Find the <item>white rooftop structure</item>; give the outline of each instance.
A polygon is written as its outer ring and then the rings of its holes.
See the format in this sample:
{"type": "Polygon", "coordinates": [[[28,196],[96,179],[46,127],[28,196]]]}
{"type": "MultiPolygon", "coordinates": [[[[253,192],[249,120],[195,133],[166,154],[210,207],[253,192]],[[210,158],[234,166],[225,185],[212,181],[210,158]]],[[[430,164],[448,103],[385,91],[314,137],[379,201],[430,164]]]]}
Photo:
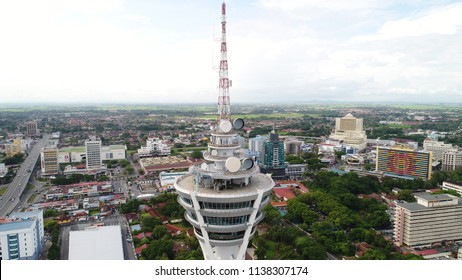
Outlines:
{"type": "Polygon", "coordinates": [[[121,226],[103,226],[101,227],[92,227],[82,231],[71,231],[69,239],[69,260],[124,260],[122,241],[121,226]]]}

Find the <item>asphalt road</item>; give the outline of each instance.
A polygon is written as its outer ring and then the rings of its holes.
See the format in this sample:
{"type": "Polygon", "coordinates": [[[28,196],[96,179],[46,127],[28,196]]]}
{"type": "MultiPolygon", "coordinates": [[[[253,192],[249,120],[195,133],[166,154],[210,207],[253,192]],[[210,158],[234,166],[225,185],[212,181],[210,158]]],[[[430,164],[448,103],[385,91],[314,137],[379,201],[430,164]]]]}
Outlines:
{"type": "Polygon", "coordinates": [[[20,203],[21,196],[24,191],[29,180],[35,165],[40,155],[41,149],[47,144],[49,139],[49,135],[44,135],[33,147],[29,154],[18,170],[15,177],[12,182],[8,185],[8,189],[5,193],[1,198],[0,203],[0,217],[4,217],[11,213],[20,203]]]}

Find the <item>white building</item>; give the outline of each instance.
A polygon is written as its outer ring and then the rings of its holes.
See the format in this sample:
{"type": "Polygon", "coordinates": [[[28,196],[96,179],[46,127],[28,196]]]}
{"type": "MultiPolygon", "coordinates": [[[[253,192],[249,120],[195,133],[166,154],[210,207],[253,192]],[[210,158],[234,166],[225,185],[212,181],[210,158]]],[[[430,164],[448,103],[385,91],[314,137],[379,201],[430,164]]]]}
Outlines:
{"type": "Polygon", "coordinates": [[[444,183],[443,181],[442,188],[444,190],[453,190],[457,192],[461,195],[462,195],[462,186],[461,184],[457,184],[445,181],[444,183]]]}
{"type": "Polygon", "coordinates": [[[442,141],[438,141],[429,139],[428,138],[424,140],[423,145],[424,149],[427,151],[432,151],[433,159],[434,161],[438,161],[443,160],[443,154],[446,152],[450,151],[454,151],[454,148],[452,144],[446,144],[442,141]]]}
{"type": "Polygon", "coordinates": [[[285,171],[285,176],[289,179],[294,179],[298,180],[302,178],[304,173],[306,172],[306,165],[304,164],[287,164],[285,171]]]}
{"type": "Polygon", "coordinates": [[[22,259],[38,259],[41,253],[44,243],[44,234],[43,211],[34,211],[32,212],[19,212],[3,220],[0,224],[0,259],[5,260],[22,259]]]}
{"type": "Polygon", "coordinates": [[[124,260],[121,228],[118,224],[117,226],[111,226],[91,227],[81,231],[70,231],[69,236],[69,260],[124,260]]]}
{"type": "Polygon", "coordinates": [[[462,150],[453,150],[451,151],[447,151],[443,153],[442,166],[443,171],[451,171],[456,169],[462,167],[462,150]]]}
{"type": "Polygon", "coordinates": [[[169,173],[162,171],[164,172],[160,172],[159,176],[160,184],[163,190],[175,189],[174,188],[174,184],[177,179],[182,176],[188,174],[188,172],[179,172],[169,173]]]}
{"type": "Polygon", "coordinates": [[[258,152],[260,155],[264,153],[264,146],[265,142],[270,138],[267,136],[261,136],[259,135],[255,137],[250,139],[249,140],[249,147],[248,147],[251,152],[258,152]]]}
{"type": "Polygon", "coordinates": [[[6,176],[6,175],[8,172],[8,168],[4,163],[0,163],[0,177],[2,177],[6,176]]]}
{"type": "Polygon", "coordinates": [[[127,149],[125,145],[109,145],[111,146],[106,146],[102,147],[101,152],[101,159],[104,160],[116,160],[125,159],[126,157],[126,149],[127,149]]]}
{"type": "Polygon", "coordinates": [[[434,195],[426,193],[417,193],[415,196],[418,202],[410,203],[397,203],[395,210],[394,233],[395,242],[399,246],[407,245],[412,247],[425,246],[429,246],[434,243],[446,241],[462,240],[462,199],[451,195],[445,194],[434,195]]]}
{"type": "Polygon", "coordinates": [[[336,118],[335,130],[333,134],[330,135],[330,138],[341,141],[346,145],[351,146],[359,151],[365,149],[367,145],[367,137],[364,129],[363,128],[363,118],[355,118],[352,114],[348,114],[341,118],[336,118]]]}
{"type": "Polygon", "coordinates": [[[154,137],[149,137],[146,141],[146,146],[140,146],[142,147],[138,150],[138,154],[140,157],[159,156],[169,156],[171,153],[171,147],[163,141],[158,138],[154,137]]]}
{"type": "Polygon", "coordinates": [[[95,136],[90,139],[85,141],[86,153],[86,169],[97,169],[101,168],[102,164],[101,153],[101,140],[97,140],[95,136]]]}

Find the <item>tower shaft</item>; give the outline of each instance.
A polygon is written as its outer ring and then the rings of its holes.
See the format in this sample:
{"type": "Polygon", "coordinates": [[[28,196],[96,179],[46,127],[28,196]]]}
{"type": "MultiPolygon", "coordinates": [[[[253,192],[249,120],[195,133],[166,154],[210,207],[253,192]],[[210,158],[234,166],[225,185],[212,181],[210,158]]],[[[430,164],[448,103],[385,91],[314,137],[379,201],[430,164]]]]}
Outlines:
{"type": "Polygon", "coordinates": [[[230,103],[229,90],[230,82],[228,76],[228,66],[227,53],[226,30],[226,5],[223,1],[222,8],[222,19],[221,24],[222,28],[221,43],[220,52],[221,56],[219,70],[219,84],[218,107],[218,121],[223,120],[230,120],[230,103]]]}

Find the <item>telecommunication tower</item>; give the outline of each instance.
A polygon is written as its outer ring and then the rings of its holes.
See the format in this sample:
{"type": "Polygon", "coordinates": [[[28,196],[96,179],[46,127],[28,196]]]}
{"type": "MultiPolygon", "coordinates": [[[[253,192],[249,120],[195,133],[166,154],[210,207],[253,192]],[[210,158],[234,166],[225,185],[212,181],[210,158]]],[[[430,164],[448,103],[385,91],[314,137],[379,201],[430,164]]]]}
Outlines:
{"type": "Polygon", "coordinates": [[[237,139],[237,131],[244,127],[244,121],[240,119],[231,120],[229,92],[228,66],[226,38],[226,6],[223,1],[222,8],[222,23],[221,58],[219,72],[219,89],[217,123],[211,127],[211,136],[208,144],[208,148],[203,154],[205,162],[191,166],[188,174],[179,177],[174,184],[180,205],[185,208],[185,218],[194,228],[195,235],[199,242],[206,260],[218,259],[229,260],[235,259],[240,260],[244,259],[249,240],[254,235],[256,225],[264,218],[263,209],[270,201],[272,190],[275,184],[270,176],[260,173],[260,169],[253,158],[246,157],[237,139]]]}

